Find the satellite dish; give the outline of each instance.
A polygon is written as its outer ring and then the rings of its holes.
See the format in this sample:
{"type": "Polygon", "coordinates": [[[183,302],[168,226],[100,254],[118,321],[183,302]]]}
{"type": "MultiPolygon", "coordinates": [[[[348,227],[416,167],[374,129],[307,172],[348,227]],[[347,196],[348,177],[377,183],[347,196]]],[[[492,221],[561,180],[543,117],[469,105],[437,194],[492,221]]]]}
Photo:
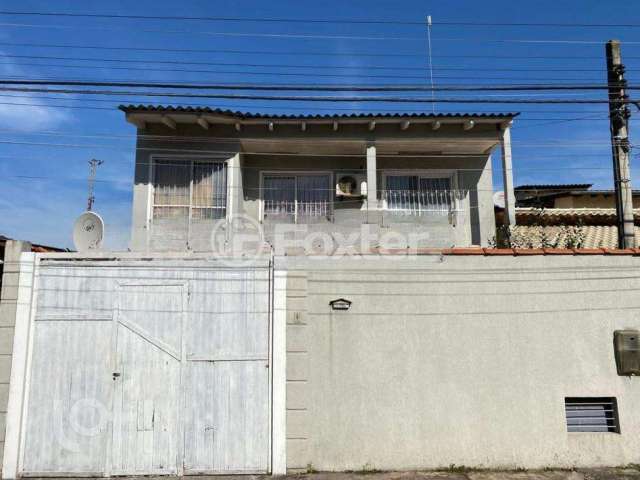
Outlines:
{"type": "Polygon", "coordinates": [[[75,223],[73,231],[73,240],[76,250],[81,252],[91,250],[96,250],[101,247],[104,234],[104,223],[101,217],[97,214],[88,210],[79,216],[75,223]]]}
{"type": "Polygon", "coordinates": [[[494,206],[503,209],[505,208],[505,202],[504,191],[498,191],[493,194],[493,200],[494,206]]]}

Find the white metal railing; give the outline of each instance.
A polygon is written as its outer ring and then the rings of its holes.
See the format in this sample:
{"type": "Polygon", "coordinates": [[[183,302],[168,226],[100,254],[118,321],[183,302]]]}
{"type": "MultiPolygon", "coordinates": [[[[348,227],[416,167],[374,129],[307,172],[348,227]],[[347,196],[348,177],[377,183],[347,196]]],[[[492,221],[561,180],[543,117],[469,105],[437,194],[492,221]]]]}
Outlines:
{"type": "Polygon", "coordinates": [[[451,190],[386,190],[382,192],[385,208],[390,211],[411,215],[446,214],[458,210],[458,200],[462,198],[462,192],[459,190],[451,190]]]}
{"type": "Polygon", "coordinates": [[[308,202],[294,201],[264,200],[264,215],[265,219],[272,217],[292,216],[295,223],[304,222],[305,218],[312,219],[323,218],[321,217],[330,218],[332,211],[332,202],[328,201],[314,201],[308,202]]]}

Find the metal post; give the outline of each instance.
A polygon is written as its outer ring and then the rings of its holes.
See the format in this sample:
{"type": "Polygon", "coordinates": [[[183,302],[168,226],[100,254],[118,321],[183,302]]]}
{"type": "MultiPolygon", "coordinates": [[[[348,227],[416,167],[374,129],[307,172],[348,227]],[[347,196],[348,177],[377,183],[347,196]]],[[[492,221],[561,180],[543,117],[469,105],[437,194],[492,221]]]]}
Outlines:
{"type": "Polygon", "coordinates": [[[104,162],[101,160],[92,159],[88,162],[90,169],[88,181],[88,193],[87,210],[91,211],[95,200],[94,191],[94,186],[96,174],[97,166],[101,165],[104,162]]]}
{"type": "Polygon", "coordinates": [[[630,114],[627,104],[628,98],[625,92],[626,82],[624,78],[624,66],[621,61],[620,42],[616,40],[610,40],[606,45],[610,125],[612,152],[614,172],[614,182],[618,232],[618,242],[619,248],[636,248],[634,229],[633,201],[630,177],[630,168],[629,161],[630,147],[628,135],[628,121],[630,114]]]}

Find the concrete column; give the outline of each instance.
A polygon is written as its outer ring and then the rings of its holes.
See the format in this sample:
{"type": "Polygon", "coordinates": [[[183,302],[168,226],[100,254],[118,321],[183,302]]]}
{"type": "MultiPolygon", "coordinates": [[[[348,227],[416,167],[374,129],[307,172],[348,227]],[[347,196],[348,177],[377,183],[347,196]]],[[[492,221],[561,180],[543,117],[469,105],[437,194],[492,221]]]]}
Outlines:
{"type": "Polygon", "coordinates": [[[227,164],[227,217],[230,218],[234,215],[240,214],[239,208],[241,203],[242,195],[242,183],[240,166],[240,153],[237,153],[228,159],[227,164]]]}
{"type": "Polygon", "coordinates": [[[369,144],[366,149],[367,169],[367,203],[368,209],[378,209],[378,203],[379,193],[377,187],[377,167],[376,148],[375,144],[369,144]]]}
{"type": "Polygon", "coordinates": [[[30,252],[31,244],[27,242],[8,240],[5,246],[5,251],[2,278],[2,286],[0,294],[0,460],[4,451],[10,380],[14,338],[14,334],[16,327],[16,315],[18,307],[18,295],[20,283],[21,264],[20,260],[23,252],[30,252]]]}
{"type": "Polygon", "coordinates": [[[272,356],[272,428],[272,475],[287,475],[287,423],[286,419],[287,389],[287,337],[287,271],[274,271],[273,309],[272,356]]]}
{"type": "Polygon", "coordinates": [[[510,133],[511,123],[504,128],[500,130],[500,138],[502,157],[503,186],[504,192],[505,209],[504,216],[504,226],[513,226],[516,224],[515,211],[515,199],[513,179],[511,143],[511,138],[510,133]]]}

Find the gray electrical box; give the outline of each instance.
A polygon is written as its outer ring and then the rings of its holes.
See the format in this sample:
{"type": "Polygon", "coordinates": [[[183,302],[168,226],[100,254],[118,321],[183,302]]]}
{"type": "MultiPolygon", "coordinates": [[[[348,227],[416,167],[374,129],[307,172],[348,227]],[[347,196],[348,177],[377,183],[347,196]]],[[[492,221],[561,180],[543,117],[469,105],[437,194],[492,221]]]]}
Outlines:
{"type": "Polygon", "coordinates": [[[619,330],[614,332],[614,348],[618,375],[625,376],[640,375],[640,331],[634,330],[619,330]]]}

